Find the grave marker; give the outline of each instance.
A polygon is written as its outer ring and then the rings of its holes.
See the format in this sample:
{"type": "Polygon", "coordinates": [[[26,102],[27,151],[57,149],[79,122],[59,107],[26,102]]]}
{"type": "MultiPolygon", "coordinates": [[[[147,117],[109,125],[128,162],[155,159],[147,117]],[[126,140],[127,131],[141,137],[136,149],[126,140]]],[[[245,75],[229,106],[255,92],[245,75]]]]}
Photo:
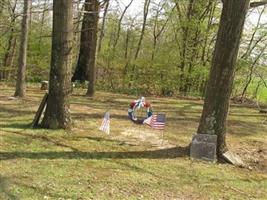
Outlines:
{"type": "Polygon", "coordinates": [[[216,162],[217,158],[216,154],[217,142],[217,135],[203,134],[197,134],[193,136],[190,148],[190,157],[194,159],[198,159],[207,161],[216,162]]]}

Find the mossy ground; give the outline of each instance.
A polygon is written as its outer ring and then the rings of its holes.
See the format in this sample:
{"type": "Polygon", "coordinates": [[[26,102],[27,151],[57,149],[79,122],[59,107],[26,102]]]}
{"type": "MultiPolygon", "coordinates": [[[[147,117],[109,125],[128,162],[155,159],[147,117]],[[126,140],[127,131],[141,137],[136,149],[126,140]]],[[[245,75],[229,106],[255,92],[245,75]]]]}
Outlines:
{"type": "Polygon", "coordinates": [[[169,98],[160,98],[150,97],[146,98],[153,104],[154,111],[167,114],[167,123],[162,142],[161,132],[152,131],[149,127],[134,125],[127,119],[127,111],[129,103],[138,97],[111,93],[97,92],[94,98],[88,98],[82,95],[86,92],[80,89],[75,89],[71,101],[71,108],[73,123],[72,131],[36,129],[32,129],[29,125],[32,121],[44,92],[39,90],[37,86],[28,86],[27,97],[23,100],[8,100],[8,96],[13,95],[14,88],[5,84],[0,84],[0,199],[133,199],[267,199],[266,191],[267,187],[267,163],[266,159],[267,149],[267,126],[263,122],[266,116],[258,113],[257,109],[243,107],[232,105],[229,115],[227,141],[230,149],[239,154],[250,168],[240,168],[225,164],[214,164],[190,160],[188,156],[188,145],[197,128],[203,101],[169,98]],[[111,134],[107,135],[98,130],[104,114],[109,109],[111,116],[111,134]]]}

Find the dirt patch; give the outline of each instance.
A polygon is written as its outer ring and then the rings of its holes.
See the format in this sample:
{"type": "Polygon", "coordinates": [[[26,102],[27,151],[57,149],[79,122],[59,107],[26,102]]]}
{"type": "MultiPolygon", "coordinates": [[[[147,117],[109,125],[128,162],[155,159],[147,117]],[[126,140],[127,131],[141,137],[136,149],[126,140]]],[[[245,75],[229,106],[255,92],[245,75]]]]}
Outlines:
{"type": "Polygon", "coordinates": [[[252,170],[262,171],[266,173],[267,173],[267,147],[263,145],[265,144],[263,142],[255,141],[251,141],[253,142],[249,142],[249,144],[245,144],[240,147],[236,148],[235,150],[245,163],[248,168],[252,170]]]}
{"type": "Polygon", "coordinates": [[[127,144],[134,145],[148,145],[150,146],[158,149],[169,148],[175,147],[175,145],[169,143],[169,141],[164,138],[164,131],[154,130],[148,127],[139,127],[135,128],[132,128],[124,129],[117,138],[117,139],[122,140],[127,144]]]}

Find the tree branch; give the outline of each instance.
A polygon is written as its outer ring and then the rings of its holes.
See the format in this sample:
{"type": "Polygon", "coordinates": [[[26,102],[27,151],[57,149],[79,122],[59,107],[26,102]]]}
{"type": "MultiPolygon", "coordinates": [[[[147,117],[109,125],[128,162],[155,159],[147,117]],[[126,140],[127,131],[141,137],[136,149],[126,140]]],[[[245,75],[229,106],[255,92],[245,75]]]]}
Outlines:
{"type": "Polygon", "coordinates": [[[267,0],[264,0],[256,2],[251,2],[250,4],[250,8],[254,8],[260,6],[266,5],[267,4],[267,0]]]}

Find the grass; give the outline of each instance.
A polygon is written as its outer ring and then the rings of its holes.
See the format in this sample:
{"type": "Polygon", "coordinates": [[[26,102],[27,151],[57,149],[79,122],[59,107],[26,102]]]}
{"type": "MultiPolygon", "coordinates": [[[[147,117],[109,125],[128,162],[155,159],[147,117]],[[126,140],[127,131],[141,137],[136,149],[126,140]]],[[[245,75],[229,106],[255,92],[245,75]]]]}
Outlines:
{"type": "Polygon", "coordinates": [[[12,96],[14,88],[1,83],[0,109],[0,199],[87,199],[246,199],[267,199],[266,191],[267,187],[267,164],[266,159],[267,147],[267,126],[261,123],[266,117],[255,109],[232,105],[229,115],[227,140],[230,148],[239,154],[250,167],[250,169],[236,167],[226,164],[215,164],[189,160],[187,146],[196,130],[202,107],[202,101],[192,100],[159,98],[149,97],[155,111],[167,113],[167,122],[163,144],[161,138],[161,134],[146,127],[134,125],[127,119],[127,110],[129,102],[138,97],[97,92],[95,98],[85,98],[83,90],[75,90],[72,99],[71,109],[74,125],[72,131],[36,129],[31,129],[29,125],[33,118],[43,94],[37,87],[30,86],[27,92],[28,96],[23,100],[7,100],[7,96],[12,96]],[[98,131],[104,112],[109,109],[111,113],[111,136],[98,131]]]}

